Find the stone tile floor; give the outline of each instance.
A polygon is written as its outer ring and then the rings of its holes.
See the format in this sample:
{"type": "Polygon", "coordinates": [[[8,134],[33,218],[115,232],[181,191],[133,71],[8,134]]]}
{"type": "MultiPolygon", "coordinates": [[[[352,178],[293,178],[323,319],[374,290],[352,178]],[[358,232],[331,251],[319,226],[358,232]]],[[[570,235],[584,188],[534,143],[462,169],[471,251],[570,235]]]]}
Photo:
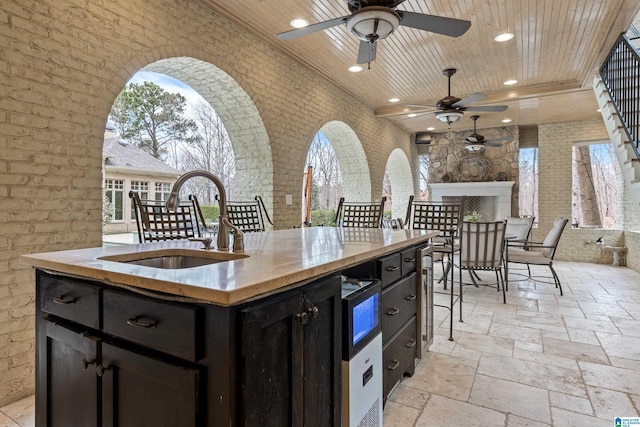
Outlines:
{"type": "MultiPolygon", "coordinates": [[[[448,341],[448,310],[435,307],[436,335],[427,355],[418,365],[413,377],[404,379],[389,397],[384,412],[385,427],[458,426],[614,426],[614,417],[638,417],[640,413],[640,275],[629,268],[582,263],[556,262],[557,270],[563,285],[564,296],[551,284],[531,280],[511,281],[506,304],[502,304],[502,295],[492,288],[465,286],[462,324],[457,321],[457,305],[454,314],[454,341],[448,341]]],[[[540,267],[531,273],[536,277],[549,274],[547,268],[540,267]]],[[[492,281],[495,275],[484,272],[482,277],[492,281]]],[[[438,295],[436,301],[445,303],[447,297],[438,295]]],[[[436,291],[441,291],[441,285],[436,284],[436,291]]]]}
{"type": "MultiPolygon", "coordinates": [[[[426,356],[417,366],[415,374],[398,385],[387,402],[384,413],[385,427],[458,426],[613,426],[615,417],[640,417],[640,275],[627,268],[582,263],[556,262],[557,270],[562,282],[565,295],[561,297],[553,285],[530,280],[511,282],[506,305],[501,303],[501,294],[490,288],[465,287],[462,324],[454,320],[454,342],[448,341],[448,310],[435,307],[436,336],[426,356]]],[[[0,427],[32,427],[34,423],[34,398],[30,396],[0,409],[0,427]]],[[[548,269],[533,270],[534,276],[547,274],[548,269]]],[[[446,302],[446,296],[436,295],[440,302],[446,302]]],[[[488,279],[494,276],[482,274],[488,279]]]]}

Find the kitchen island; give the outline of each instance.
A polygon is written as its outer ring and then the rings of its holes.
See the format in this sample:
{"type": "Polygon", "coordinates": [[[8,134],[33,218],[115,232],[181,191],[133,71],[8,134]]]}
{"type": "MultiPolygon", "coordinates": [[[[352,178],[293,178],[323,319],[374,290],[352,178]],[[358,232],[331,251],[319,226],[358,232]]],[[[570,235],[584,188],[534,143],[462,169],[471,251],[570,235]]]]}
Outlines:
{"type": "MultiPolygon", "coordinates": [[[[420,281],[415,273],[415,249],[425,245],[433,233],[423,230],[353,229],[318,227],[245,234],[245,254],[237,254],[201,249],[201,242],[173,241],[139,245],[83,249],[22,256],[22,261],[36,267],[36,319],[37,343],[36,425],[91,425],[182,426],[279,425],[340,426],[341,286],[340,274],[345,271],[367,272],[372,277],[387,274],[378,270],[386,262],[402,262],[401,255],[413,253],[413,270],[396,265],[387,268],[391,273],[404,274],[419,308],[420,281]],[[183,268],[162,268],[147,261],[166,258],[203,262],[183,268]]],[[[413,343],[419,334],[418,310],[402,329],[412,331],[413,343]]],[[[412,374],[413,356],[407,371],[412,374]]]]}

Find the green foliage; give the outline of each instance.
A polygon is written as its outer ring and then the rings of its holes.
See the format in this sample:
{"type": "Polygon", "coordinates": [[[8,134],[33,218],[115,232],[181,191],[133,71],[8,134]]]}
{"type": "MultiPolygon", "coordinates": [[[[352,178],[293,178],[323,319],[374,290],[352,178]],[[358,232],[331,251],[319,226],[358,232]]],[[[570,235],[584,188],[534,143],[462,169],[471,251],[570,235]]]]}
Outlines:
{"type": "Polygon", "coordinates": [[[129,140],[159,159],[166,154],[169,145],[180,141],[189,142],[194,138],[193,133],[198,129],[195,121],[184,118],[186,103],[186,98],[177,93],[171,93],[151,82],[144,82],[140,84],[131,83],[125,87],[115,100],[109,117],[115,124],[121,137],[129,140]]]}
{"type": "Polygon", "coordinates": [[[220,211],[219,210],[219,206],[215,205],[201,205],[200,207],[205,220],[210,221],[214,221],[218,219],[220,211]]]}
{"type": "Polygon", "coordinates": [[[326,210],[317,209],[311,211],[311,220],[312,226],[317,226],[322,225],[327,226],[331,226],[335,225],[334,221],[336,213],[336,209],[326,210]]]}
{"type": "Polygon", "coordinates": [[[102,213],[102,226],[104,227],[108,224],[112,222],[112,220],[115,210],[115,205],[111,202],[107,196],[106,192],[103,191],[103,195],[102,200],[103,198],[102,213]]]}

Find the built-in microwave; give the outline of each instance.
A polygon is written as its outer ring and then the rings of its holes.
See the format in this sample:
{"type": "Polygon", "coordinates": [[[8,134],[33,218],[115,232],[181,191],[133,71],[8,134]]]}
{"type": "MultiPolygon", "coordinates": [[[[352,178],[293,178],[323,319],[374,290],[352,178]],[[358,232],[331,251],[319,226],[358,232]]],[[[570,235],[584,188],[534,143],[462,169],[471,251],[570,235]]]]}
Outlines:
{"type": "Polygon", "coordinates": [[[381,292],[381,282],[377,280],[363,280],[348,279],[343,280],[342,291],[343,339],[343,360],[350,360],[375,337],[381,332],[380,302],[381,292]]]}

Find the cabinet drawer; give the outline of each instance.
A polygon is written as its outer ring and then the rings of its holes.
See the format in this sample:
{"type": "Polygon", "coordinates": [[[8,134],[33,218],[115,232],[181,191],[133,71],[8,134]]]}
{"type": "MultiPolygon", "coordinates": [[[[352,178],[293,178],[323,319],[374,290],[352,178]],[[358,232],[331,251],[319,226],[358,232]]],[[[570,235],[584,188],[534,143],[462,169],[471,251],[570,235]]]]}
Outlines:
{"type": "Polygon", "coordinates": [[[408,274],[415,271],[416,265],[416,248],[411,248],[405,250],[401,252],[401,272],[402,276],[406,276],[408,274]]]}
{"type": "Polygon", "coordinates": [[[100,326],[100,287],[78,280],[53,276],[43,273],[39,273],[39,304],[42,311],[98,330],[100,326]]]}
{"type": "Polygon", "coordinates": [[[402,276],[401,267],[401,260],[400,253],[395,253],[379,259],[379,277],[382,283],[383,288],[391,284],[397,280],[402,276]]]}
{"type": "Polygon", "coordinates": [[[383,347],[383,395],[385,399],[399,381],[401,381],[405,374],[413,375],[415,367],[415,362],[417,346],[416,321],[416,317],[413,317],[398,333],[398,334],[383,347]]]}
{"type": "Polygon", "coordinates": [[[150,348],[191,361],[198,361],[202,356],[201,346],[203,342],[202,332],[203,324],[201,310],[197,307],[180,305],[169,302],[154,300],[141,296],[125,292],[105,288],[103,296],[104,324],[103,328],[105,332],[150,348]]]}
{"type": "Polygon", "coordinates": [[[416,314],[417,295],[416,294],[416,272],[402,279],[394,284],[383,290],[381,301],[382,333],[383,341],[387,340],[395,334],[410,318],[416,314]]]}

